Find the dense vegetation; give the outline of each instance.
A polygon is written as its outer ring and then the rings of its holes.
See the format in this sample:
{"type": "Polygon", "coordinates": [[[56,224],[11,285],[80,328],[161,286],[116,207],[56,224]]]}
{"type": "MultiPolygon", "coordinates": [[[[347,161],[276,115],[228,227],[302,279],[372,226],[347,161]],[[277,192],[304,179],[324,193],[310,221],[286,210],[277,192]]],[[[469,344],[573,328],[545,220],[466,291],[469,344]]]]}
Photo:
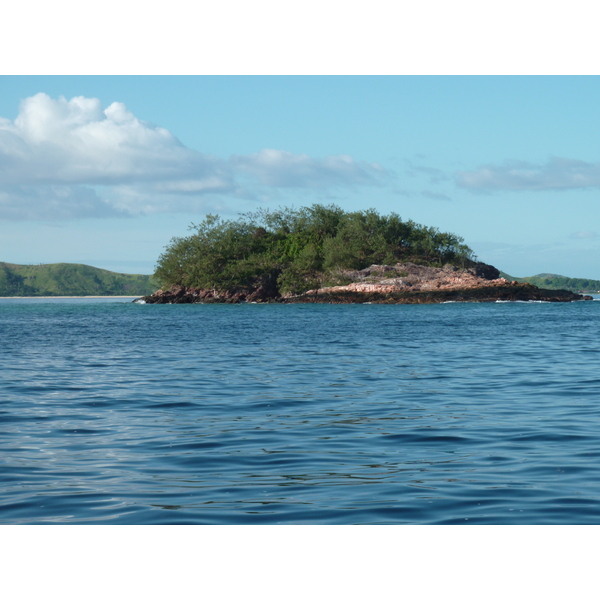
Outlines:
{"type": "Polygon", "coordinates": [[[516,281],[530,283],[540,288],[546,289],[557,290],[561,289],[576,292],[583,292],[581,291],[594,292],[600,290],[600,281],[591,279],[575,278],[571,278],[560,275],[544,273],[533,276],[521,278],[513,277],[504,273],[500,275],[510,281],[516,281]]]}
{"type": "Polygon", "coordinates": [[[209,215],[198,225],[189,226],[194,233],[187,237],[174,238],[159,259],[155,275],[163,287],[175,285],[194,288],[224,290],[266,286],[280,293],[299,293],[318,286],[345,283],[343,271],[361,269],[372,264],[395,264],[404,260],[438,267],[448,263],[463,267],[472,265],[475,259],[471,250],[458,236],[403,220],[396,214],[381,215],[372,209],[356,212],[346,212],[336,206],[315,205],[298,209],[263,210],[242,215],[235,220],[224,220],[217,216],[209,215]]]}
{"type": "Polygon", "coordinates": [[[88,295],[109,296],[127,295],[138,296],[150,294],[157,290],[159,286],[151,276],[121,274],[85,265],[60,263],[43,265],[18,265],[0,262],[0,296],[4,297],[27,296],[84,296],[88,295]]]}

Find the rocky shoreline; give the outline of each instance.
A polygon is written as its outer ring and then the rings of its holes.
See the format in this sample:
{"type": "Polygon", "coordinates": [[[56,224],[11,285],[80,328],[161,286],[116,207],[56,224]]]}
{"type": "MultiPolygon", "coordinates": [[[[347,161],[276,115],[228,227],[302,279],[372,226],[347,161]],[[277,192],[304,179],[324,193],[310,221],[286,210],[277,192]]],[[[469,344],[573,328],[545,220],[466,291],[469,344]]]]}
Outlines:
{"type": "Polygon", "coordinates": [[[568,302],[593,299],[590,297],[564,290],[546,290],[527,283],[511,282],[499,277],[499,272],[495,267],[481,263],[472,268],[462,269],[449,265],[441,268],[423,266],[412,263],[400,263],[394,266],[374,265],[360,271],[348,271],[341,274],[349,283],[342,285],[326,287],[310,290],[302,294],[281,296],[272,282],[262,282],[251,288],[225,291],[190,288],[175,286],[135,300],[141,302],[156,304],[219,303],[255,302],[260,303],[318,303],[347,304],[351,303],[414,304],[453,302],[539,301],[552,302],[568,302]]]}

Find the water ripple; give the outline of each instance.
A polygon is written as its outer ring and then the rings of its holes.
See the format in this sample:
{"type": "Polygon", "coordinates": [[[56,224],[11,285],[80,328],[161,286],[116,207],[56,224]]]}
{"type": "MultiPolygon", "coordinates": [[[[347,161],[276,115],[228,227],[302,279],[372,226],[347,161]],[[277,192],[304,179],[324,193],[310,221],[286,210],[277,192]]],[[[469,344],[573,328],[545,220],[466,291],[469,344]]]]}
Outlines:
{"type": "Polygon", "coordinates": [[[600,424],[600,380],[597,375],[599,303],[551,304],[451,304],[424,306],[135,305],[116,301],[13,301],[0,303],[2,399],[0,403],[0,523],[242,523],[422,523],[451,524],[600,523],[600,424]]]}

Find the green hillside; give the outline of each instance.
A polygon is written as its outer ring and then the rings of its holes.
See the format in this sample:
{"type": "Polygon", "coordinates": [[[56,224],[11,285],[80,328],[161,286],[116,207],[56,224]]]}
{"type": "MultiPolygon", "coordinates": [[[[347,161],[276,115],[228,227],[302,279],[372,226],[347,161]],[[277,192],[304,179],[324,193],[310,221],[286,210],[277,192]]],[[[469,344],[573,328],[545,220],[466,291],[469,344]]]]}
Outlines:
{"type": "Polygon", "coordinates": [[[560,275],[545,273],[523,278],[517,278],[501,272],[500,276],[505,278],[510,281],[514,281],[530,283],[540,288],[555,290],[561,289],[576,292],[596,292],[600,290],[600,280],[577,278],[571,278],[560,275]]]}
{"type": "Polygon", "coordinates": [[[60,263],[43,265],[19,265],[0,262],[0,297],[37,296],[139,296],[151,294],[160,287],[152,276],[148,275],[122,274],[81,264],[60,263]]]}

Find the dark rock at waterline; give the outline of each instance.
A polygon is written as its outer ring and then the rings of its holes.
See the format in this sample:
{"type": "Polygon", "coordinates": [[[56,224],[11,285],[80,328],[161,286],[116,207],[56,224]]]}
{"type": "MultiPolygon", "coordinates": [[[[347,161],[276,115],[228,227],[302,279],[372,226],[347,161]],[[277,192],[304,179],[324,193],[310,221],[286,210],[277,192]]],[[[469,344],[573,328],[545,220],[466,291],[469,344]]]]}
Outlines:
{"type": "Polygon", "coordinates": [[[405,291],[389,292],[344,290],[297,295],[285,298],[266,293],[263,289],[252,292],[217,292],[213,290],[200,290],[192,288],[173,287],[167,290],[160,290],[153,295],[140,298],[147,303],[166,304],[264,302],[293,303],[328,303],[337,304],[360,303],[403,304],[420,304],[450,302],[540,301],[551,302],[570,302],[584,300],[592,300],[592,296],[585,296],[564,290],[547,290],[538,288],[530,284],[513,282],[505,285],[473,288],[418,291],[405,291]]]}
{"type": "Polygon", "coordinates": [[[513,285],[509,284],[502,286],[495,286],[475,288],[434,290],[410,292],[411,291],[385,293],[371,292],[339,291],[297,296],[280,301],[284,303],[328,303],[335,304],[358,303],[403,304],[427,304],[449,302],[477,302],[522,301],[569,302],[583,300],[592,300],[592,296],[584,296],[563,290],[544,290],[528,284],[521,284],[513,285]]]}
{"type": "Polygon", "coordinates": [[[260,286],[254,289],[226,291],[211,290],[174,286],[165,290],[159,290],[150,296],[145,296],[135,301],[142,300],[147,303],[156,304],[177,304],[200,303],[229,303],[252,302],[266,302],[273,301],[279,298],[279,295],[267,286],[260,286]]]}
{"type": "Polygon", "coordinates": [[[455,301],[462,302],[526,301],[569,302],[593,298],[564,290],[551,290],[541,289],[529,283],[511,282],[499,277],[499,270],[483,263],[464,269],[451,265],[440,267],[425,266],[407,262],[394,265],[373,265],[359,271],[347,271],[342,274],[352,283],[343,285],[317,288],[296,296],[279,294],[276,275],[259,277],[251,287],[229,290],[199,289],[188,287],[174,286],[137,300],[149,303],[169,304],[202,303],[278,302],[283,303],[379,303],[392,304],[435,303],[455,301]]]}

